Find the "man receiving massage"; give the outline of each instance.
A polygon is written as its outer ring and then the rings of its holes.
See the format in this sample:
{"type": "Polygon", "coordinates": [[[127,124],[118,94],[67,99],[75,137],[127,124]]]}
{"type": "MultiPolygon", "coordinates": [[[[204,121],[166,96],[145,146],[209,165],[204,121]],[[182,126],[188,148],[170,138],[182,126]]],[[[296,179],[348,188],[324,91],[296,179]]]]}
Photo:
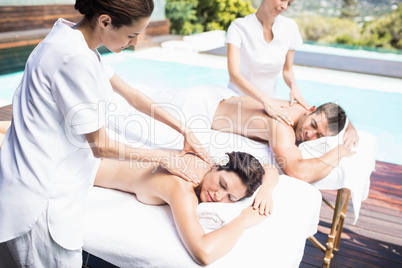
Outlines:
{"type": "Polygon", "coordinates": [[[274,101],[287,112],[289,118],[293,121],[293,125],[289,126],[283,123],[280,123],[274,118],[269,117],[266,113],[262,104],[248,96],[243,97],[235,97],[221,101],[214,116],[211,128],[219,131],[236,133],[257,140],[268,141],[269,145],[277,163],[284,173],[288,175],[302,180],[311,183],[326,177],[338,164],[340,160],[344,157],[352,155],[351,147],[357,145],[358,139],[357,133],[351,123],[348,124],[344,137],[344,143],[339,145],[335,148],[318,158],[307,159],[303,159],[302,154],[297,145],[302,142],[314,140],[323,137],[336,135],[345,127],[346,117],[345,111],[335,103],[327,103],[322,105],[317,108],[314,106],[307,110],[297,103],[289,107],[289,101],[277,100],[274,101]]]}
{"type": "MultiPolygon", "coordinates": [[[[317,108],[313,107],[307,110],[296,102],[289,107],[289,101],[275,100],[275,104],[280,105],[294,124],[290,126],[268,116],[261,103],[248,96],[240,97],[230,89],[214,85],[203,85],[195,87],[166,92],[158,92],[150,97],[167,109],[174,109],[171,113],[190,126],[196,132],[203,132],[207,129],[212,129],[224,132],[239,134],[252,139],[268,142],[276,162],[285,174],[311,183],[326,177],[338,164],[342,158],[353,154],[351,147],[356,146],[359,139],[353,125],[349,122],[343,138],[343,143],[319,158],[303,159],[301,151],[298,146],[301,142],[314,140],[321,137],[337,135],[344,127],[346,120],[346,114],[341,107],[333,103],[328,103],[317,108]]],[[[154,146],[168,144],[167,139],[178,142],[177,135],[151,118],[147,116],[144,121],[151,126],[156,125],[153,131],[147,133],[149,126],[140,130],[142,126],[132,126],[128,123],[116,123],[114,127],[122,133],[133,133],[139,138],[152,136],[154,146]]],[[[142,115],[132,108],[128,108],[124,113],[125,122],[130,122],[130,118],[136,118],[142,115]]],[[[170,142],[168,147],[172,148],[170,142]]]]}

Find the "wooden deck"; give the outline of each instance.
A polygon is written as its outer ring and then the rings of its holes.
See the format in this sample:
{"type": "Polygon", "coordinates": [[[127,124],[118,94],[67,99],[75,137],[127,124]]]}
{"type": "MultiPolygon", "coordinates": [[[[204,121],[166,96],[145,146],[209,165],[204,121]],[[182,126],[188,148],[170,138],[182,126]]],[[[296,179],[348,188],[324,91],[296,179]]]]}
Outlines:
{"type": "MultiPolygon", "coordinates": [[[[376,164],[376,170],[371,177],[371,185],[368,199],[363,202],[358,221],[356,225],[352,225],[353,215],[351,205],[348,210],[339,252],[336,252],[331,262],[331,267],[379,267],[383,268],[402,267],[402,165],[398,165],[377,161],[376,164]]],[[[315,267],[321,267],[324,254],[308,241],[306,241],[305,253],[300,267],[304,268],[315,267]]],[[[332,218],[332,210],[323,203],[321,211],[319,231],[315,236],[321,243],[325,243],[332,218]]],[[[11,105],[0,108],[0,120],[11,120],[11,105]]],[[[323,196],[328,200],[334,201],[336,197],[336,191],[323,191],[323,196]]]]}
{"type": "Polygon", "coordinates": [[[0,107],[0,121],[2,121],[11,120],[12,114],[12,107],[11,105],[7,105],[9,106],[0,107]]]}
{"type": "MultiPolygon", "coordinates": [[[[385,268],[398,267],[402,267],[402,166],[378,161],[376,163],[376,171],[372,173],[370,190],[368,199],[363,202],[357,223],[353,226],[353,213],[351,205],[348,208],[347,215],[339,250],[331,261],[331,267],[380,267],[385,268]]],[[[304,268],[311,267],[321,267],[324,254],[311,243],[307,240],[304,256],[300,267],[304,268]]],[[[321,210],[319,231],[315,236],[321,243],[325,244],[332,219],[332,210],[323,203],[321,210]]],[[[328,200],[335,201],[336,197],[336,191],[322,191],[323,196],[328,200]]]]}

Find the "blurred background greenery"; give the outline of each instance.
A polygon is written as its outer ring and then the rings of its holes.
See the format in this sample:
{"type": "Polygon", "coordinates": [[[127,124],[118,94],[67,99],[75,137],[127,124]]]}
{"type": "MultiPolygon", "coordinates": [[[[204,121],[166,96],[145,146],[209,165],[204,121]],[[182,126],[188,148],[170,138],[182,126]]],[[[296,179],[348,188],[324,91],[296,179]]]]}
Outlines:
{"type": "MultiPolygon", "coordinates": [[[[366,47],[388,49],[402,49],[402,0],[295,0],[283,15],[295,19],[300,29],[303,39],[308,42],[314,42],[326,44],[338,44],[357,47],[366,47]]],[[[171,33],[185,35],[214,30],[227,30],[231,22],[239,17],[243,17],[256,11],[262,0],[166,0],[166,16],[171,22],[171,33]]]]}

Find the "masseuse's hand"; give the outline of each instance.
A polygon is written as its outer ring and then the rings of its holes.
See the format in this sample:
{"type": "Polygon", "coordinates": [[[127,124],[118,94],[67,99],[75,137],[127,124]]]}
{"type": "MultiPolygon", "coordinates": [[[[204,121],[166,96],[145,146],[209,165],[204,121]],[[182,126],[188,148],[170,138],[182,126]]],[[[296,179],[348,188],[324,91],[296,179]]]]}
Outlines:
{"type": "Polygon", "coordinates": [[[310,107],[301,94],[298,88],[299,87],[293,87],[290,92],[290,101],[289,105],[291,106],[293,105],[295,100],[302,106],[306,109],[306,110],[310,108],[310,107]]]}
{"type": "Polygon", "coordinates": [[[183,157],[179,156],[180,155],[175,152],[170,152],[168,157],[163,157],[161,161],[161,166],[166,169],[166,170],[172,174],[180,177],[189,182],[193,182],[197,186],[200,182],[197,176],[193,171],[193,170],[189,168],[188,164],[183,157]]]}
{"type": "Polygon", "coordinates": [[[187,129],[184,133],[184,145],[183,149],[180,154],[180,156],[182,156],[187,153],[189,152],[193,152],[194,153],[204,161],[210,165],[212,167],[215,163],[212,158],[199,141],[196,137],[194,133],[191,129],[187,129]]]}
{"type": "Polygon", "coordinates": [[[267,99],[263,100],[264,109],[269,116],[277,120],[282,123],[284,123],[288,125],[293,125],[293,123],[289,118],[286,112],[282,107],[277,104],[273,103],[268,97],[267,99]]]}
{"type": "Polygon", "coordinates": [[[264,215],[267,216],[271,215],[273,208],[272,192],[272,188],[268,187],[266,184],[262,184],[256,195],[256,196],[252,205],[253,209],[258,211],[260,215],[264,215]]]}

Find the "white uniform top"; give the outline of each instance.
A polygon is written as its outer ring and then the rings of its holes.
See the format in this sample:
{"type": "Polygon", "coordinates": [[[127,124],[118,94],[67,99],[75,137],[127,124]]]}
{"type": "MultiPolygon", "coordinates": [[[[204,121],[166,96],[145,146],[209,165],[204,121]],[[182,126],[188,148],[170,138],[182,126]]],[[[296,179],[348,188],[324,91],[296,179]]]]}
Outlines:
{"type": "MultiPolygon", "coordinates": [[[[289,50],[293,50],[303,42],[297,25],[294,20],[278,15],[275,19],[272,29],[273,35],[273,39],[269,44],[265,41],[263,33],[263,28],[255,13],[242,18],[236,19],[230,26],[227,32],[226,42],[234,45],[240,48],[240,74],[244,77],[258,89],[270,97],[274,97],[277,79],[278,75],[283,68],[286,59],[286,55],[289,50]]],[[[234,90],[240,95],[244,95],[244,93],[229,81],[228,87],[234,90]]]]}
{"type": "Polygon", "coordinates": [[[0,242],[7,241],[27,232],[32,228],[43,211],[48,208],[48,226],[53,239],[66,249],[77,249],[82,247],[82,231],[83,210],[87,193],[93,182],[99,163],[88,146],[84,134],[99,130],[105,123],[105,100],[111,98],[112,90],[109,80],[114,72],[102,61],[98,52],[90,50],[81,32],[70,27],[75,24],[59,18],[49,34],[34,50],[28,58],[23,78],[13,97],[13,117],[12,124],[5,137],[0,153],[0,242]]]}

